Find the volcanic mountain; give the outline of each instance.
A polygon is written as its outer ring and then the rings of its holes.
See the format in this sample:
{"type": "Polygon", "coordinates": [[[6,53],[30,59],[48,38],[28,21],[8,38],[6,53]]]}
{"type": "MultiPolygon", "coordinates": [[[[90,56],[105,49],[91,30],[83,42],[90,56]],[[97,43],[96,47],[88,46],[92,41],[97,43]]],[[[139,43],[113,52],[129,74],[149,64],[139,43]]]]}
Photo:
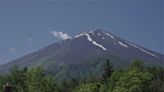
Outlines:
{"type": "Polygon", "coordinates": [[[68,74],[69,71],[70,75],[80,76],[80,74],[83,74],[83,76],[87,75],[89,73],[93,73],[101,72],[102,71],[102,67],[101,67],[106,59],[109,59],[114,66],[120,68],[125,67],[131,63],[134,59],[139,59],[143,61],[145,65],[159,65],[163,64],[164,60],[164,55],[161,54],[147,49],[135,44],[120,38],[106,31],[100,30],[102,29],[98,29],[94,31],[84,32],[79,34],[71,38],[57,42],[37,51],[7,63],[0,66],[0,73],[3,73],[8,71],[14,65],[16,65],[22,67],[31,67],[40,66],[44,67],[47,72],[51,73],[55,73],[57,78],[62,78],[68,74]]]}

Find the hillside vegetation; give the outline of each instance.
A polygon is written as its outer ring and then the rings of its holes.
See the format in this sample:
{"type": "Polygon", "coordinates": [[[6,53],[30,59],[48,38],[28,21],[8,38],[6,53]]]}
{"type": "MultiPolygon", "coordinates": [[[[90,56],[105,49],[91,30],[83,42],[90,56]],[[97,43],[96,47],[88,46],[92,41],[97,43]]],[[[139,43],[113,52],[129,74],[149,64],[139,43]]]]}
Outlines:
{"type": "Polygon", "coordinates": [[[77,79],[72,77],[71,79],[67,80],[60,81],[60,82],[53,77],[53,75],[51,75],[45,72],[42,68],[43,67],[28,68],[30,69],[26,68],[20,69],[19,67],[15,66],[11,69],[9,74],[3,75],[0,76],[0,92],[3,92],[4,88],[3,86],[7,83],[13,88],[14,92],[164,92],[164,69],[161,67],[144,67],[143,63],[141,61],[137,60],[136,60],[130,65],[125,69],[115,69],[112,65],[109,60],[107,60],[104,66],[104,70],[100,77],[99,76],[91,74],[90,75],[89,77],[82,80],[77,79]]]}

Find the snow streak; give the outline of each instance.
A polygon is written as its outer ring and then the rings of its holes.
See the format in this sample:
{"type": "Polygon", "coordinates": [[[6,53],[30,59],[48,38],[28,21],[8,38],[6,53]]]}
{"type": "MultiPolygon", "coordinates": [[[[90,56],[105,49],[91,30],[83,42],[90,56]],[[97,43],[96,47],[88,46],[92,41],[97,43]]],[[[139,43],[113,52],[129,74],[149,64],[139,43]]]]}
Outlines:
{"type": "Polygon", "coordinates": [[[113,39],[114,39],[114,35],[113,37],[112,35],[108,33],[104,33],[109,36],[113,39]]]}
{"type": "Polygon", "coordinates": [[[107,51],[107,49],[103,46],[102,45],[97,43],[98,42],[93,41],[89,34],[85,33],[85,34],[87,37],[88,41],[93,42],[91,43],[99,47],[105,51],[107,51]]]}
{"type": "Polygon", "coordinates": [[[154,54],[145,50],[144,49],[133,44],[129,42],[127,42],[128,44],[144,52],[152,56],[157,57],[159,57],[154,54]]]}
{"type": "Polygon", "coordinates": [[[120,44],[120,45],[125,47],[127,48],[129,47],[120,41],[117,42],[120,44]]]}
{"type": "Polygon", "coordinates": [[[85,32],[77,35],[73,38],[77,38],[82,36],[86,36],[89,42],[90,42],[94,45],[98,47],[99,47],[105,51],[107,51],[107,49],[102,45],[98,43],[91,38],[89,34],[90,33],[95,34],[93,33],[95,32],[91,31],[88,33],[85,32]]]}

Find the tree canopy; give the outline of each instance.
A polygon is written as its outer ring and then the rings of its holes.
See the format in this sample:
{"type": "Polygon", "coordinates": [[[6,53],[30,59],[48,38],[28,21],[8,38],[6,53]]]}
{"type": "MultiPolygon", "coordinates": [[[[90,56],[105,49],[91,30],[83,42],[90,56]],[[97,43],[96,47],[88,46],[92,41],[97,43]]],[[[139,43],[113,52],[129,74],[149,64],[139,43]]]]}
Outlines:
{"type": "Polygon", "coordinates": [[[11,70],[9,74],[3,75],[0,76],[0,92],[3,92],[5,83],[9,83],[9,85],[13,87],[13,92],[164,92],[164,69],[161,67],[144,67],[144,64],[139,60],[135,60],[128,68],[124,69],[114,69],[112,64],[111,64],[109,60],[108,59],[106,63],[104,66],[104,72],[102,73],[102,77],[97,78],[97,76],[92,74],[88,80],[80,80],[73,78],[69,80],[66,80],[62,82],[57,82],[54,76],[50,75],[45,72],[43,68],[39,67],[31,68],[19,68],[18,66],[14,66],[11,70]]]}

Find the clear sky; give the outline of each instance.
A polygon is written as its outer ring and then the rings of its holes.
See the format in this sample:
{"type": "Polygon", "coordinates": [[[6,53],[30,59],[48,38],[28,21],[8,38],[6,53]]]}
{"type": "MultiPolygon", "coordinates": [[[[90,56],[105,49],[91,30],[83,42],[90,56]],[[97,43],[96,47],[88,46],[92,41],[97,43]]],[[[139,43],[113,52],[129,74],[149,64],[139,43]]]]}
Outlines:
{"type": "Polygon", "coordinates": [[[9,61],[22,56],[26,54],[37,50],[46,46],[60,40],[52,35],[52,31],[61,31],[68,34],[72,36],[81,32],[91,30],[98,28],[111,32],[113,34],[144,47],[157,52],[164,53],[164,37],[164,2],[157,0],[130,0],[132,1],[124,0],[64,0],[8,0],[0,0],[0,64],[5,63],[9,61]]]}

